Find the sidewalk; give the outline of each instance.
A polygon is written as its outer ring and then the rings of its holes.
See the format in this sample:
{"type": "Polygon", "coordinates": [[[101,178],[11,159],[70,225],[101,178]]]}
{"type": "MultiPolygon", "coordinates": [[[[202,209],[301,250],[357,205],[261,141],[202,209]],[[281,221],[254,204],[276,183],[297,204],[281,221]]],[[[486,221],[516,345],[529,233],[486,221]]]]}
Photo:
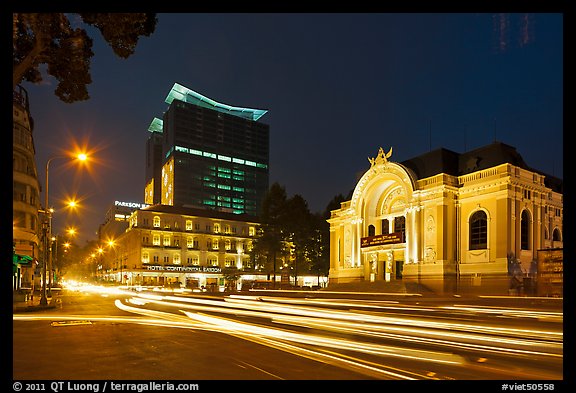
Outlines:
{"type": "Polygon", "coordinates": [[[20,300],[20,298],[13,294],[13,312],[18,313],[22,312],[39,311],[49,309],[54,309],[60,301],[59,296],[59,290],[56,294],[53,290],[52,296],[47,298],[47,304],[43,305],[41,303],[41,295],[37,292],[32,295],[34,296],[29,296],[24,300],[20,300]]]}

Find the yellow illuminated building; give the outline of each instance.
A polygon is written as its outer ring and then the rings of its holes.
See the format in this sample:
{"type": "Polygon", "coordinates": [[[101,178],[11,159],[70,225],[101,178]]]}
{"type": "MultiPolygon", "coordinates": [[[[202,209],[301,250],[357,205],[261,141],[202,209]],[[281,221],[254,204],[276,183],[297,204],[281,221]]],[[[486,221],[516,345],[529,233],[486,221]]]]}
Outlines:
{"type": "Polygon", "coordinates": [[[237,290],[246,282],[264,279],[265,275],[261,276],[259,266],[255,266],[250,259],[250,252],[258,224],[254,217],[230,213],[210,211],[205,209],[177,207],[166,205],[152,205],[134,211],[128,219],[128,228],[116,239],[103,258],[100,275],[102,279],[130,285],[186,287],[192,289],[223,290],[225,286],[234,285],[237,290]]]}
{"type": "Polygon", "coordinates": [[[563,248],[563,227],[562,223],[563,207],[562,180],[529,168],[513,147],[498,141],[484,147],[461,154],[445,149],[439,149],[400,163],[392,161],[392,147],[386,153],[381,147],[377,156],[369,159],[370,166],[357,183],[350,200],[342,203],[340,209],[331,211],[330,226],[330,283],[361,281],[429,279],[441,286],[447,278],[474,279],[487,277],[502,278],[502,285],[506,285],[511,262],[516,263],[526,275],[532,274],[540,250],[563,248]]]}

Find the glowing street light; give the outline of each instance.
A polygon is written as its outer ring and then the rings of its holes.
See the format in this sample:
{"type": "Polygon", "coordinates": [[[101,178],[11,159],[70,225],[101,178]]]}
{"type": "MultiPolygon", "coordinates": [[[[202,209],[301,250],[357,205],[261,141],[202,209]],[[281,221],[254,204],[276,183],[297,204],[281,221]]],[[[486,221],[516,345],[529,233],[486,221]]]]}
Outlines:
{"type": "Polygon", "coordinates": [[[84,153],[81,153],[74,157],[66,156],[56,156],[49,158],[46,164],[45,179],[45,199],[44,212],[46,215],[46,224],[43,224],[43,230],[45,233],[45,255],[42,272],[43,278],[42,292],[40,302],[41,305],[47,305],[47,296],[51,294],[52,279],[51,246],[51,240],[52,214],[54,210],[49,207],[49,170],[50,164],[53,160],[61,158],[70,159],[77,159],[80,161],[86,161],[88,156],[84,153]],[[47,269],[50,273],[48,276],[48,286],[46,285],[47,275],[47,269]]]}

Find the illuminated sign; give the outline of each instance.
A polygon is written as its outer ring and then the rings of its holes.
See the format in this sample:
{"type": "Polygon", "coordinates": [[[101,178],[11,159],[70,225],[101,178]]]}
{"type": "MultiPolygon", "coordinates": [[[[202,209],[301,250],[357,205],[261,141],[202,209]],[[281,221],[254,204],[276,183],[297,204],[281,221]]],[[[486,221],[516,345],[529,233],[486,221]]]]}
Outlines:
{"type": "Polygon", "coordinates": [[[116,201],[115,201],[115,206],[119,206],[137,209],[145,208],[146,207],[150,205],[143,203],[130,202],[116,201]]]}
{"type": "Polygon", "coordinates": [[[403,239],[402,232],[393,232],[395,233],[377,235],[375,236],[370,236],[361,238],[361,247],[366,247],[389,244],[402,243],[403,239]]]}
{"type": "Polygon", "coordinates": [[[221,268],[217,266],[169,266],[151,265],[147,265],[146,268],[147,270],[156,271],[160,271],[183,272],[194,272],[215,273],[221,273],[221,268]]]}

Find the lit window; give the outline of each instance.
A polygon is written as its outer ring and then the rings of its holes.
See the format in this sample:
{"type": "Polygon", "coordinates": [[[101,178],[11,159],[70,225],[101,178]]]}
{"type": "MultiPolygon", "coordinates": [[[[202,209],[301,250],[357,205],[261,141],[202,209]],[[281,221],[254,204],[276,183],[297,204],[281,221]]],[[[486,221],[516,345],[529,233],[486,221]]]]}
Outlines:
{"type": "Polygon", "coordinates": [[[192,230],[192,221],[190,220],[186,220],[186,230],[192,230]]]}
{"type": "Polygon", "coordinates": [[[470,235],[469,248],[470,250],[483,249],[487,249],[487,217],[485,211],[476,211],[472,216],[470,220],[470,229],[469,227],[470,235]]]}
{"type": "Polygon", "coordinates": [[[157,245],[156,246],[160,245],[160,236],[158,235],[154,235],[153,238],[153,245],[157,245]]]}
{"type": "Polygon", "coordinates": [[[159,228],[160,226],[160,217],[158,216],[154,216],[153,221],[153,226],[159,228]]]}

